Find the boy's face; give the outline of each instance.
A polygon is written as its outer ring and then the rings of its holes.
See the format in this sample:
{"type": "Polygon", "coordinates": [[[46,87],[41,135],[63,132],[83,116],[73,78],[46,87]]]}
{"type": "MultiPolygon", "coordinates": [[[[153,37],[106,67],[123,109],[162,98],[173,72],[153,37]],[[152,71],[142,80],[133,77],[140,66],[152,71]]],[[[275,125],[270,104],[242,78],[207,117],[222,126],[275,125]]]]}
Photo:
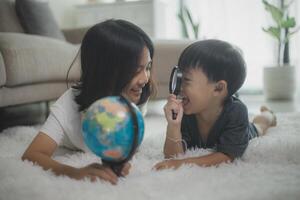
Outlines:
{"type": "Polygon", "coordinates": [[[183,101],[183,105],[184,113],[187,114],[195,114],[200,113],[210,108],[211,105],[213,105],[215,94],[215,83],[209,82],[207,76],[203,73],[202,69],[197,68],[195,69],[192,68],[183,73],[182,92],[183,97],[184,95],[183,101]]]}

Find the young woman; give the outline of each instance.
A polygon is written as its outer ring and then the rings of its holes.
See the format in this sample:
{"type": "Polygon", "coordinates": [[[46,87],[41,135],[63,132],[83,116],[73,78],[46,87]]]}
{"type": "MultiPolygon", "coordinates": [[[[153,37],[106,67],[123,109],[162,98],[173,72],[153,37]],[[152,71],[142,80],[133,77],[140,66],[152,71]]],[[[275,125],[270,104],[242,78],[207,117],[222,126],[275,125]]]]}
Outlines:
{"type": "MultiPolygon", "coordinates": [[[[75,179],[82,179],[86,177],[90,178],[92,181],[98,178],[111,182],[113,184],[117,184],[117,176],[109,167],[96,163],[80,168],[69,166],[55,161],[51,157],[58,146],[62,145],[72,149],[86,151],[88,150],[84,143],[81,132],[81,114],[85,110],[95,101],[103,97],[114,95],[122,95],[132,102],[140,106],[146,103],[149,97],[153,92],[153,84],[151,75],[152,59],[154,51],[152,42],[145,32],[138,27],[131,23],[123,20],[109,20],[104,22],[97,24],[89,29],[82,42],[80,50],[81,60],[81,74],[80,81],[75,85],[64,93],[53,105],[50,110],[50,114],[48,118],[38,134],[29,146],[22,157],[23,160],[28,160],[38,164],[46,170],[50,169],[57,175],[66,175],[75,179]]],[[[127,162],[122,171],[122,175],[127,175],[129,171],[130,166],[127,162]]]]}

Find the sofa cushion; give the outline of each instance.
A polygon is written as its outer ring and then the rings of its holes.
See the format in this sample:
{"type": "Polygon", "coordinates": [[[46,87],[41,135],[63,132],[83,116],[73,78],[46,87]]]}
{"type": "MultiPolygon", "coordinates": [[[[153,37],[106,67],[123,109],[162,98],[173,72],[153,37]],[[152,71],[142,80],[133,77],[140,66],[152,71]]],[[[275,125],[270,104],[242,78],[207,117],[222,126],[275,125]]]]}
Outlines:
{"type": "Polygon", "coordinates": [[[43,83],[30,85],[20,86],[12,88],[7,88],[5,87],[0,89],[0,108],[8,106],[24,104],[44,101],[53,100],[57,98],[62,95],[63,92],[67,89],[67,85],[63,82],[52,82],[50,83],[43,83]]]}
{"type": "Polygon", "coordinates": [[[20,33],[24,32],[24,31],[20,23],[16,14],[14,1],[10,0],[0,0],[0,32],[20,32],[20,33]]]}
{"type": "Polygon", "coordinates": [[[46,36],[51,37],[58,39],[65,40],[64,36],[62,32],[59,28],[58,24],[57,24],[49,6],[49,3],[45,1],[31,0],[16,0],[16,11],[19,18],[21,24],[26,32],[30,34],[34,34],[46,36]]]}
{"type": "MultiPolygon", "coordinates": [[[[0,33],[0,53],[2,54],[5,66],[6,74],[6,87],[14,87],[19,85],[23,85],[37,83],[61,81],[65,81],[67,72],[70,65],[78,52],[79,47],[66,42],[46,37],[15,33],[0,33]]],[[[79,68],[79,64],[78,64],[72,68],[70,75],[70,80],[78,80],[80,72],[79,68]]]]}

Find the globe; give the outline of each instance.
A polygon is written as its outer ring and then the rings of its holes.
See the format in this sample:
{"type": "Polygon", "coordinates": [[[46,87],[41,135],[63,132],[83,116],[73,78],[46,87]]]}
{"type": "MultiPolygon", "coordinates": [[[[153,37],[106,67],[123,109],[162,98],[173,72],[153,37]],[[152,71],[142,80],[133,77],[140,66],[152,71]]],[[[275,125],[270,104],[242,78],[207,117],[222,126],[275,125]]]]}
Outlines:
{"type": "Polygon", "coordinates": [[[143,117],[137,106],[127,101],[124,97],[118,96],[109,96],[95,101],[87,110],[84,114],[82,120],[82,132],[85,143],[90,150],[105,161],[112,162],[119,162],[123,161],[132,155],[132,148],[135,148],[141,144],[144,134],[144,122],[143,117]],[[137,137],[137,143],[136,147],[133,147],[135,137],[137,137]]]}

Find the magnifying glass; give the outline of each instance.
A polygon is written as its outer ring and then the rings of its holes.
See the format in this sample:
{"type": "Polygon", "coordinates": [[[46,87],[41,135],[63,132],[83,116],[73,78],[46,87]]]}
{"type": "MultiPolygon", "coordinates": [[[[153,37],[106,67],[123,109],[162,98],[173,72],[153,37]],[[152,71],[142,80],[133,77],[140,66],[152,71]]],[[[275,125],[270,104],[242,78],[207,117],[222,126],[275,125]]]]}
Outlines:
{"type": "MultiPolygon", "coordinates": [[[[172,70],[169,83],[169,91],[170,93],[175,95],[178,96],[180,92],[181,88],[182,77],[182,73],[178,66],[174,66],[174,68],[172,70]]],[[[172,116],[173,120],[175,120],[177,116],[177,112],[176,114],[172,109],[172,116]]]]}

